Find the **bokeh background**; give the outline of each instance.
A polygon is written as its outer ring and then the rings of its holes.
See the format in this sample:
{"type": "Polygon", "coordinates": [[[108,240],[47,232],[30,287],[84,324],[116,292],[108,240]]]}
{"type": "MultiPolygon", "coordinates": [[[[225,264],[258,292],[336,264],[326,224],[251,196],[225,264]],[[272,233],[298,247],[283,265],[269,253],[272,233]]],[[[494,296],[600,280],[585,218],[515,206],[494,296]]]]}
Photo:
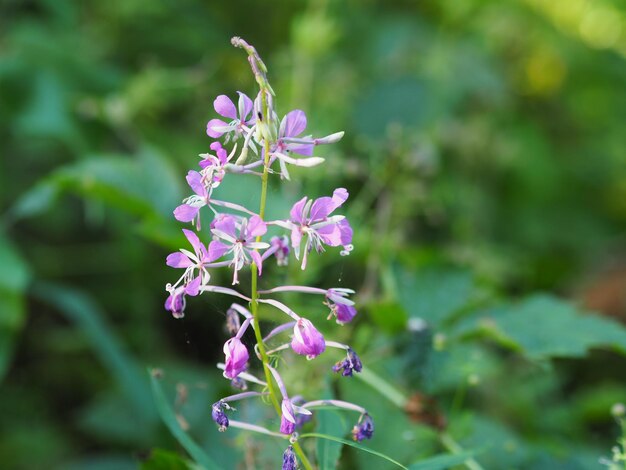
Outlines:
{"type": "MultiPolygon", "coordinates": [[[[256,88],[243,52],[230,47],[230,36],[240,35],[256,46],[267,64],[280,115],[296,107],[307,111],[310,131],[320,136],[342,129],[347,135],[339,145],[322,149],[327,164],[312,171],[294,173],[294,182],[270,187],[270,210],[278,214],[304,193],[319,197],[342,185],[352,193],[345,210],[355,230],[355,252],[346,259],[334,253],[314,258],[309,271],[288,268],[299,283],[356,288],[359,317],[340,331],[328,324],[323,331],[353,344],[367,366],[404,398],[364,379],[337,380],[326,373],[336,358],[286,364],[294,387],[312,395],[329,394],[365,404],[375,417],[378,435],[367,445],[408,464],[438,453],[471,451],[484,469],[597,469],[600,456],[608,457],[619,433],[610,406],[626,399],[626,151],[626,6],[617,0],[295,1],[124,1],[1,0],[0,15],[0,467],[10,469],[64,468],[71,469],[182,468],[175,455],[186,455],[157,414],[147,367],[160,367],[165,396],[182,425],[221,468],[278,468],[282,444],[237,433],[219,436],[209,416],[210,404],[229,390],[213,366],[221,357],[226,299],[193,298],[182,321],[163,311],[164,285],[177,277],[163,259],[184,242],[171,212],[187,194],[184,176],[211,143],[204,132],[215,96],[243,91],[254,96],[256,88]]],[[[334,444],[328,468],[371,468],[374,457],[334,444]]],[[[223,183],[220,195],[256,206],[259,195],[256,185],[223,183]]],[[[311,427],[345,434],[352,424],[325,413],[311,427]]],[[[294,297],[296,307],[311,308],[294,297]]]]}

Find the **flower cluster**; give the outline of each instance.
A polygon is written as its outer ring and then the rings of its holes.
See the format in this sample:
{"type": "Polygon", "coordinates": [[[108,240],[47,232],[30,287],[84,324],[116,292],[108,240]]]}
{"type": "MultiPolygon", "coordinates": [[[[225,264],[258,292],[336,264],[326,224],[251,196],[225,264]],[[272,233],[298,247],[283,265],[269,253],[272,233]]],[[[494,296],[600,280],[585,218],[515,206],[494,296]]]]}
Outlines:
{"type": "Polygon", "coordinates": [[[306,468],[310,466],[298,443],[296,430],[312,417],[312,409],[319,406],[340,408],[360,413],[352,433],[356,441],[372,438],[374,423],[366,410],[354,404],[337,400],[307,401],[301,396],[290,397],[288,388],[274,364],[274,357],[289,351],[313,360],[329,348],[344,350],[345,356],[331,369],[345,377],[362,370],[361,360],[349,346],[326,339],[315,326],[316,319],[303,317],[275,297],[286,291],[317,295],[329,310],[328,319],[334,318],[339,325],[350,323],[358,313],[349,297],[355,291],[343,288],[322,288],[292,285],[277,286],[260,289],[264,263],[273,258],[278,266],[286,266],[292,255],[306,269],[311,251],[321,253],[328,247],[341,247],[340,253],[347,256],[352,250],[352,229],[346,217],[336,213],[350,196],[345,188],[337,188],[328,196],[312,199],[305,196],[295,202],[284,219],[264,220],[268,176],[279,173],[281,179],[290,180],[289,166],[314,167],[325,160],[313,154],[317,146],[334,143],[342,139],[343,131],[320,138],[305,134],[308,121],[303,110],[292,110],[280,120],[274,108],[274,93],[266,78],[267,69],[254,48],[239,38],[233,38],[233,45],[245,49],[260,91],[254,100],[238,91],[237,105],[226,95],[217,96],[213,104],[218,117],[207,123],[207,135],[213,140],[209,153],[203,153],[197,169],[189,171],[186,179],[192,193],[174,211],[174,218],[191,226],[182,230],[190,245],[167,256],[167,266],[183,270],[179,280],[165,287],[169,295],[164,306],[176,319],[184,316],[186,297],[204,294],[225,294],[236,298],[226,316],[227,330],[231,336],[224,344],[224,363],[217,365],[238,391],[258,386],[261,391],[245,391],[222,399],[212,405],[211,416],[222,432],[230,426],[277,434],[269,429],[231,419],[227,415],[235,410],[228,403],[241,399],[268,395],[280,417],[279,433],[290,438],[291,443],[283,457],[283,469],[296,468],[298,456],[306,468]],[[231,175],[239,175],[243,178],[260,178],[262,183],[261,204],[258,212],[219,198],[217,188],[230,182],[231,175]],[[211,273],[220,267],[232,270],[232,286],[238,285],[242,273],[250,271],[253,279],[251,293],[247,295],[234,288],[211,284],[211,273]],[[265,304],[283,313],[287,320],[263,336],[258,321],[258,304],[265,304]],[[250,351],[242,339],[249,326],[254,329],[257,345],[250,351]],[[252,371],[259,368],[249,363],[252,351],[259,360],[265,378],[259,378],[252,371]],[[269,339],[274,344],[280,338],[284,338],[278,347],[269,348],[269,339]],[[267,228],[284,234],[269,237],[267,228]],[[209,230],[201,231],[201,219],[209,225],[209,230]],[[200,236],[207,236],[206,242],[200,241],[200,236]]]}

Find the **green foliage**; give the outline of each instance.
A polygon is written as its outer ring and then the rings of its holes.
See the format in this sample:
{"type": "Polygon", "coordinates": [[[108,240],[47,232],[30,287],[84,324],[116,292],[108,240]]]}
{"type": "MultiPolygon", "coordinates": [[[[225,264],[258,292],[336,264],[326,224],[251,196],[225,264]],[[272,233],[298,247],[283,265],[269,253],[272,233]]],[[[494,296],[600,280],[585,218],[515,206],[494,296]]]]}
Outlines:
{"type": "Polygon", "coordinates": [[[141,463],[140,468],[142,470],[193,470],[202,468],[189,461],[182,459],[178,454],[160,449],[153,449],[147,459],[141,463]]]}
{"type": "Polygon", "coordinates": [[[162,372],[153,369],[149,371],[153,394],[157,409],[163,421],[171,432],[196,463],[206,470],[211,470],[220,468],[192,439],[186,434],[166,398],[159,382],[160,378],[159,376],[162,372]]]}
{"type": "MultiPolygon", "coordinates": [[[[290,265],[290,280],[307,285],[355,287],[359,327],[320,326],[326,336],[352,345],[366,364],[362,375],[326,383],[329,368],[338,358],[328,353],[307,364],[312,376],[298,383],[299,358],[285,364],[294,389],[309,398],[323,394],[364,404],[376,421],[375,438],[360,445],[411,468],[596,468],[599,456],[608,456],[616,433],[608,408],[625,396],[622,373],[626,366],[623,235],[626,228],[626,186],[623,129],[626,120],[624,6],[614,0],[599,2],[507,2],[470,0],[462,2],[276,2],[269,17],[264,2],[150,2],[143,0],[116,2],[34,0],[1,4],[0,71],[0,334],[0,466],[19,470],[46,467],[76,469],[137,468],[137,456],[154,447],[142,468],[237,467],[246,455],[257,468],[278,468],[284,442],[235,430],[219,434],[209,416],[211,403],[230,392],[213,365],[221,359],[223,303],[190,299],[187,318],[176,322],[163,312],[163,285],[172,279],[162,260],[183,238],[171,212],[189,192],[183,178],[209,144],[204,129],[215,95],[253,89],[247,63],[230,46],[229,37],[237,33],[255,44],[268,64],[280,116],[294,107],[306,110],[311,134],[347,131],[341,145],[327,153],[323,172],[294,171],[292,183],[270,188],[268,217],[281,217],[301,192],[319,197],[342,185],[351,192],[348,216],[356,234],[352,256],[313,257],[306,272],[290,265]],[[150,383],[143,372],[146,363],[165,369],[168,384],[150,383]],[[176,454],[180,443],[195,462],[176,454]]],[[[304,431],[334,438],[304,438],[305,450],[325,468],[398,468],[394,463],[358,449],[348,439],[354,416],[321,410],[304,431]]],[[[216,196],[246,204],[255,203],[257,181],[219,187],[216,196]]],[[[242,404],[237,413],[253,421],[265,419],[265,404],[242,404]]],[[[321,319],[324,312],[302,302],[296,309],[321,319]]],[[[283,276],[268,266],[263,281],[280,283],[283,276]]],[[[281,318],[262,309],[266,321],[281,318]]]]}
{"type": "Polygon", "coordinates": [[[25,319],[25,292],[28,286],[30,278],[30,270],[20,254],[9,240],[0,231],[0,309],[1,313],[0,318],[0,382],[4,376],[12,357],[14,343],[14,339],[23,326],[25,319]]]}
{"type": "Polygon", "coordinates": [[[626,329],[621,324],[594,314],[582,312],[570,304],[551,296],[533,296],[521,302],[474,315],[457,330],[456,334],[469,334],[478,332],[494,339],[504,346],[517,350],[533,360],[544,360],[554,357],[584,357],[590,348],[609,347],[626,354],[626,329]]]}

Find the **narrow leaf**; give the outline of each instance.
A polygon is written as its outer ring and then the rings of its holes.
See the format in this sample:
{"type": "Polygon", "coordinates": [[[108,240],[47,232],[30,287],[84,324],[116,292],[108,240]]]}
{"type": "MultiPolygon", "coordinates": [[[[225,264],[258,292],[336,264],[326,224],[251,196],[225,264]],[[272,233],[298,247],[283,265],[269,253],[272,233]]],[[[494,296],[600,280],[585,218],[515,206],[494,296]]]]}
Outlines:
{"type": "Polygon", "coordinates": [[[160,383],[158,370],[149,370],[153,395],[157,409],[163,421],[171,433],[194,460],[197,463],[207,470],[219,470],[220,468],[204,451],[181,427],[172,408],[166,398],[160,383]]]}
{"type": "Polygon", "coordinates": [[[106,316],[99,306],[86,294],[77,290],[52,284],[34,284],[33,291],[34,295],[43,301],[54,306],[82,331],[89,339],[94,351],[100,360],[118,382],[128,398],[146,421],[157,421],[153,406],[146,398],[150,393],[148,385],[133,358],[128,355],[114,334],[103,320],[106,316]]]}
{"type": "Polygon", "coordinates": [[[410,470],[445,470],[456,465],[462,465],[467,459],[472,457],[473,453],[471,452],[464,452],[457,454],[442,454],[414,463],[407,468],[410,470]]]}
{"type": "Polygon", "coordinates": [[[354,442],[345,439],[318,433],[307,433],[300,435],[300,438],[306,438],[311,437],[330,440],[348,445],[363,451],[377,456],[390,462],[403,469],[408,470],[406,466],[405,466],[388,456],[379,452],[372,450],[354,442]]]}

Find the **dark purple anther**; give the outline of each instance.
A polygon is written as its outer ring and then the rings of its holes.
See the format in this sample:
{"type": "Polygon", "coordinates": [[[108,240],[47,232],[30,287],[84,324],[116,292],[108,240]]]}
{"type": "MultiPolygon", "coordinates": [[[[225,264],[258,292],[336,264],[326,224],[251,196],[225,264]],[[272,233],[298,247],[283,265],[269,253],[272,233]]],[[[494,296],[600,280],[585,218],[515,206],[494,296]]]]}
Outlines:
{"type": "Polygon", "coordinates": [[[212,405],[212,419],[218,424],[218,428],[220,432],[224,432],[228,428],[229,424],[229,420],[223,410],[226,404],[220,400],[212,405]]]}
{"type": "Polygon", "coordinates": [[[373,436],[374,428],[374,423],[369,414],[366,413],[361,416],[359,420],[352,430],[353,439],[358,442],[360,442],[364,439],[369,439],[373,436]]]}
{"type": "Polygon", "coordinates": [[[296,456],[291,445],[286,450],[283,455],[283,459],[282,470],[297,470],[297,463],[296,456]]]}
{"type": "Polygon", "coordinates": [[[354,372],[361,372],[362,368],[362,363],[360,359],[356,353],[350,348],[347,351],[347,357],[342,361],[337,362],[332,368],[333,371],[336,372],[342,371],[342,376],[352,376],[354,372]]]}

